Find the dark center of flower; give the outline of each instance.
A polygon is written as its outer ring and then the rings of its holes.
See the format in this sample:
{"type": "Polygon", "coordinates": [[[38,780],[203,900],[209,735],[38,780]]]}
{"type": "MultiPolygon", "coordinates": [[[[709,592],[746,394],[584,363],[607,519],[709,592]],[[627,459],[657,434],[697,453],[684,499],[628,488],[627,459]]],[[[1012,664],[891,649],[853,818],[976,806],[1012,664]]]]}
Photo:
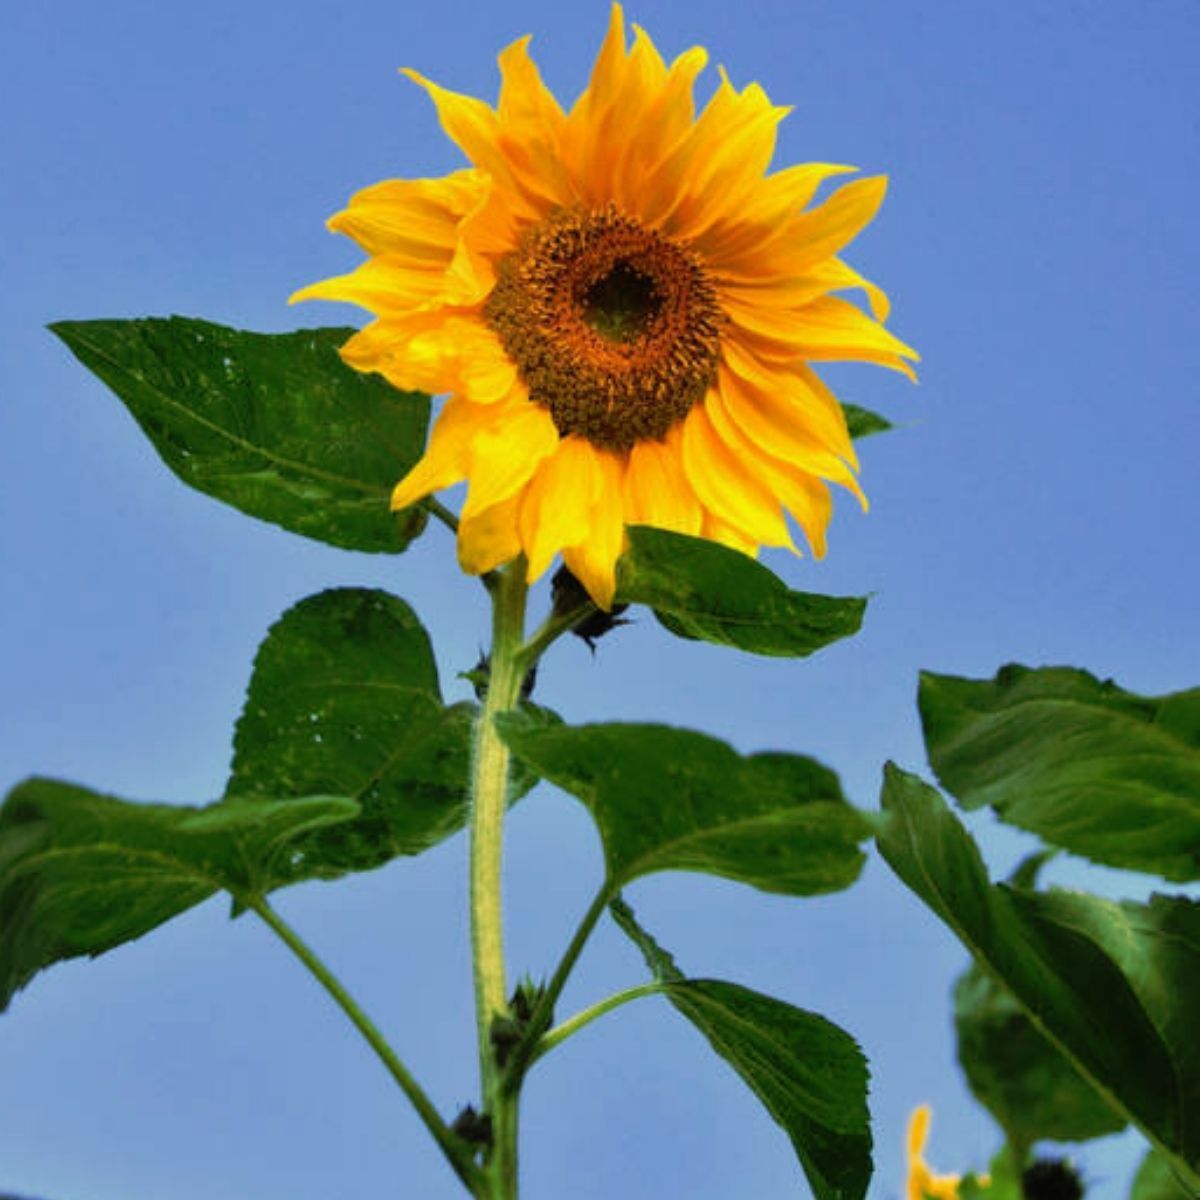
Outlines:
{"type": "Polygon", "coordinates": [[[723,320],[713,283],[693,253],[610,207],[600,211],[558,210],[529,230],[516,249],[498,263],[496,285],[485,305],[485,315],[520,373],[533,401],[549,410],[561,435],[576,434],[603,448],[623,453],[640,440],[661,439],[703,396],[716,376],[723,320]]]}
{"type": "Polygon", "coordinates": [[[661,298],[652,278],[640,272],[628,262],[620,261],[585,293],[582,299],[582,315],[585,322],[608,341],[629,342],[648,331],[652,318],[662,309],[661,298]]]}

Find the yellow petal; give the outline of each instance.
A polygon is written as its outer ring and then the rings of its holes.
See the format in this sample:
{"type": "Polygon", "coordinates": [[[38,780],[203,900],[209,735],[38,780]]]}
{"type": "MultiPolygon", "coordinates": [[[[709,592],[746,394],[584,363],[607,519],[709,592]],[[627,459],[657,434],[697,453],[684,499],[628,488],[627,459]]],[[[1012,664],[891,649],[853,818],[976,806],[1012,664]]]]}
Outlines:
{"type": "Polygon", "coordinates": [[[714,514],[705,510],[700,536],[715,541],[749,556],[753,558],[757,556],[758,547],[754,540],[749,538],[714,514]]]}
{"type": "Polygon", "coordinates": [[[456,389],[478,403],[489,404],[502,400],[509,396],[517,381],[517,368],[508,357],[495,334],[481,321],[463,322],[455,327],[458,362],[456,389]]]}
{"type": "Polygon", "coordinates": [[[517,529],[517,518],[521,497],[519,493],[470,517],[463,515],[460,520],[457,543],[458,559],[463,570],[470,574],[483,574],[513,559],[520,553],[521,547],[517,529]]]}
{"type": "Polygon", "coordinates": [[[525,400],[505,405],[506,411],[474,434],[467,454],[467,476],[470,482],[467,499],[462,511],[463,518],[470,518],[510,497],[527,483],[542,461],[557,448],[559,436],[547,409],[525,400]]]}
{"type": "Polygon", "coordinates": [[[606,611],[611,609],[615,591],[615,568],[625,543],[622,491],[623,464],[612,454],[596,450],[595,458],[601,481],[595,505],[592,510],[587,534],[577,545],[563,547],[563,560],[598,606],[606,611]]]}
{"type": "Polygon", "coordinates": [[[435,104],[441,125],[449,137],[458,144],[473,165],[489,173],[497,181],[511,191],[513,202],[522,205],[530,216],[537,216],[539,205],[525,194],[501,146],[502,131],[497,113],[481,100],[443,88],[411,68],[402,68],[401,72],[425,89],[435,104]]]}
{"type": "MultiPolygon", "coordinates": [[[[699,239],[707,228],[729,211],[739,209],[743,201],[760,182],[774,152],[777,126],[789,109],[773,106],[760,86],[752,83],[740,92],[733,88],[722,70],[722,83],[690,132],[689,145],[681,147],[676,162],[665,167],[674,177],[675,201],[659,219],[664,230],[687,240],[699,239]]],[[[661,172],[654,184],[660,188],[668,183],[661,172]]]]}
{"type": "Polygon", "coordinates": [[[441,272],[413,266],[409,261],[378,255],[369,259],[350,273],[320,281],[297,291],[289,299],[289,303],[315,299],[350,302],[376,313],[403,312],[437,299],[442,289],[441,272]]]}
{"type": "MultiPolygon", "coordinates": [[[[829,178],[853,172],[855,168],[841,164],[807,163],[793,166],[767,176],[747,195],[743,203],[718,215],[711,226],[698,234],[694,242],[716,272],[721,274],[728,265],[731,269],[746,251],[758,249],[777,234],[782,224],[798,215],[811,200],[822,183],[829,178]]],[[[758,259],[752,259],[753,265],[761,265],[758,259]]]]}
{"type": "Polygon", "coordinates": [[[706,402],[707,412],[718,435],[735,457],[783,506],[799,524],[815,556],[820,559],[826,552],[826,531],[832,512],[832,504],[828,489],[818,476],[781,461],[752,443],[731,418],[725,408],[720,391],[715,389],[709,395],[706,402]]]}
{"type": "Polygon", "coordinates": [[[783,426],[799,425],[853,468],[857,468],[857,459],[847,429],[843,410],[833,394],[809,367],[795,359],[782,362],[757,353],[739,338],[727,337],[722,348],[724,367],[751,390],[761,406],[774,410],[775,419],[783,426]]]}
{"type": "MultiPolygon", "coordinates": [[[[806,426],[804,409],[794,401],[789,404],[787,396],[776,391],[761,392],[748,385],[725,366],[719,372],[718,386],[710,392],[710,402],[729,419],[757,450],[811,474],[846,486],[866,505],[854,473],[838,452],[806,426]]],[[[844,447],[849,450],[848,432],[844,437],[844,447]]]]}
{"type": "Polygon", "coordinates": [[[391,498],[391,509],[396,510],[405,508],[432,492],[451,486],[465,478],[467,473],[469,444],[474,435],[484,426],[489,410],[458,397],[450,397],[433,425],[425,454],[405,477],[396,485],[391,498]]]}
{"type": "Polygon", "coordinates": [[[693,489],[683,472],[681,440],[682,428],[676,425],[663,442],[648,440],[635,444],[630,452],[624,479],[625,520],[629,524],[645,524],[694,536],[699,535],[702,519],[702,509],[693,489]]]}
{"type": "Polygon", "coordinates": [[[585,537],[590,526],[591,512],[599,496],[604,481],[596,449],[579,436],[567,436],[560,441],[555,451],[544,460],[525,491],[518,522],[521,539],[528,561],[528,580],[532,583],[543,574],[556,554],[565,546],[578,544],[585,537]]]}
{"type": "Polygon", "coordinates": [[[480,172],[468,168],[439,179],[389,180],[361,190],[352,197],[347,208],[330,218],[326,225],[332,230],[347,234],[370,254],[404,254],[414,257],[448,262],[457,240],[457,226],[478,201],[484,187],[484,178],[480,172]]]}
{"type": "Polygon", "coordinates": [[[758,545],[792,546],[792,540],[776,499],[752,476],[750,464],[739,463],[714,430],[703,405],[693,407],[683,423],[682,444],[684,470],[700,501],[708,511],[758,545]]]}
{"type": "Polygon", "coordinates": [[[812,361],[871,361],[898,371],[915,380],[915,373],[903,359],[919,360],[919,354],[876,321],[848,302],[836,296],[825,296],[797,311],[795,315],[796,325],[791,341],[797,346],[805,359],[812,361]]]}
{"type": "Polygon", "coordinates": [[[723,255],[721,269],[724,274],[742,276],[752,280],[771,274],[787,276],[797,275],[821,260],[839,253],[875,216],[887,190],[887,176],[877,176],[857,180],[842,186],[820,205],[781,223],[770,236],[736,254],[723,255]]]}

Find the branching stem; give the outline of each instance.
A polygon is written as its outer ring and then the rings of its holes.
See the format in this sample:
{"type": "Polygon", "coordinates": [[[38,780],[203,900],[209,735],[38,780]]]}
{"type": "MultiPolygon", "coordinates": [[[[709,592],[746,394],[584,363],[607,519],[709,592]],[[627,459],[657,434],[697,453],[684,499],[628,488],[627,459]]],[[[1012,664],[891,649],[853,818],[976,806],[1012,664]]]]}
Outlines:
{"type": "Polygon", "coordinates": [[[480,1195],[484,1175],[471,1159],[469,1149],[446,1125],[425,1093],[376,1026],[321,959],[262,897],[242,897],[245,902],[297,957],[338,1005],[359,1031],[412,1104],[420,1118],[461,1180],[474,1195],[480,1195]]]}

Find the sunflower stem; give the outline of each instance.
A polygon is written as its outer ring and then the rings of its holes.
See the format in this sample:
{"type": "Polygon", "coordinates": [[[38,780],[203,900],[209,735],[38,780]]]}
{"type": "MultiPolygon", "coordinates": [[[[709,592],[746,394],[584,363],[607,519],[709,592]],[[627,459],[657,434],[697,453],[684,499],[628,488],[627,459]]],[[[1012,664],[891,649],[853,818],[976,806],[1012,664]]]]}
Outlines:
{"type": "Polygon", "coordinates": [[[517,702],[524,673],[521,662],[527,590],[524,561],[522,557],[498,573],[490,590],[493,603],[493,635],[486,694],[476,727],[471,785],[470,903],[471,935],[482,1094],[493,1124],[494,1147],[488,1164],[498,1198],[515,1196],[515,1192],[501,1182],[509,1174],[515,1189],[515,1097],[502,1095],[492,1037],[494,1022],[509,1015],[503,945],[501,890],[503,822],[508,797],[510,753],[495,729],[496,716],[512,709],[517,702]]]}
{"type": "Polygon", "coordinates": [[[609,996],[567,1019],[543,1035],[535,1047],[527,1066],[531,1066],[563,1042],[600,1017],[636,999],[661,993],[662,985],[659,981],[634,986],[609,996]]]}

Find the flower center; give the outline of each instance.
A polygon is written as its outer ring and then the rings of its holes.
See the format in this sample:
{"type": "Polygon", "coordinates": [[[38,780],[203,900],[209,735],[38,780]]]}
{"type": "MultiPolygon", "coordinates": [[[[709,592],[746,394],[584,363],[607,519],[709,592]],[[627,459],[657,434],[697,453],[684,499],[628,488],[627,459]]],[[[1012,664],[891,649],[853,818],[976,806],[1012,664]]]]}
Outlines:
{"type": "Polygon", "coordinates": [[[515,250],[498,263],[496,285],[484,306],[485,315],[530,391],[530,399],[548,409],[561,435],[580,435],[601,448],[623,452],[641,440],[660,439],[700,400],[716,377],[723,320],[713,283],[693,253],[610,207],[594,212],[561,208],[530,229],[515,250]]]}

